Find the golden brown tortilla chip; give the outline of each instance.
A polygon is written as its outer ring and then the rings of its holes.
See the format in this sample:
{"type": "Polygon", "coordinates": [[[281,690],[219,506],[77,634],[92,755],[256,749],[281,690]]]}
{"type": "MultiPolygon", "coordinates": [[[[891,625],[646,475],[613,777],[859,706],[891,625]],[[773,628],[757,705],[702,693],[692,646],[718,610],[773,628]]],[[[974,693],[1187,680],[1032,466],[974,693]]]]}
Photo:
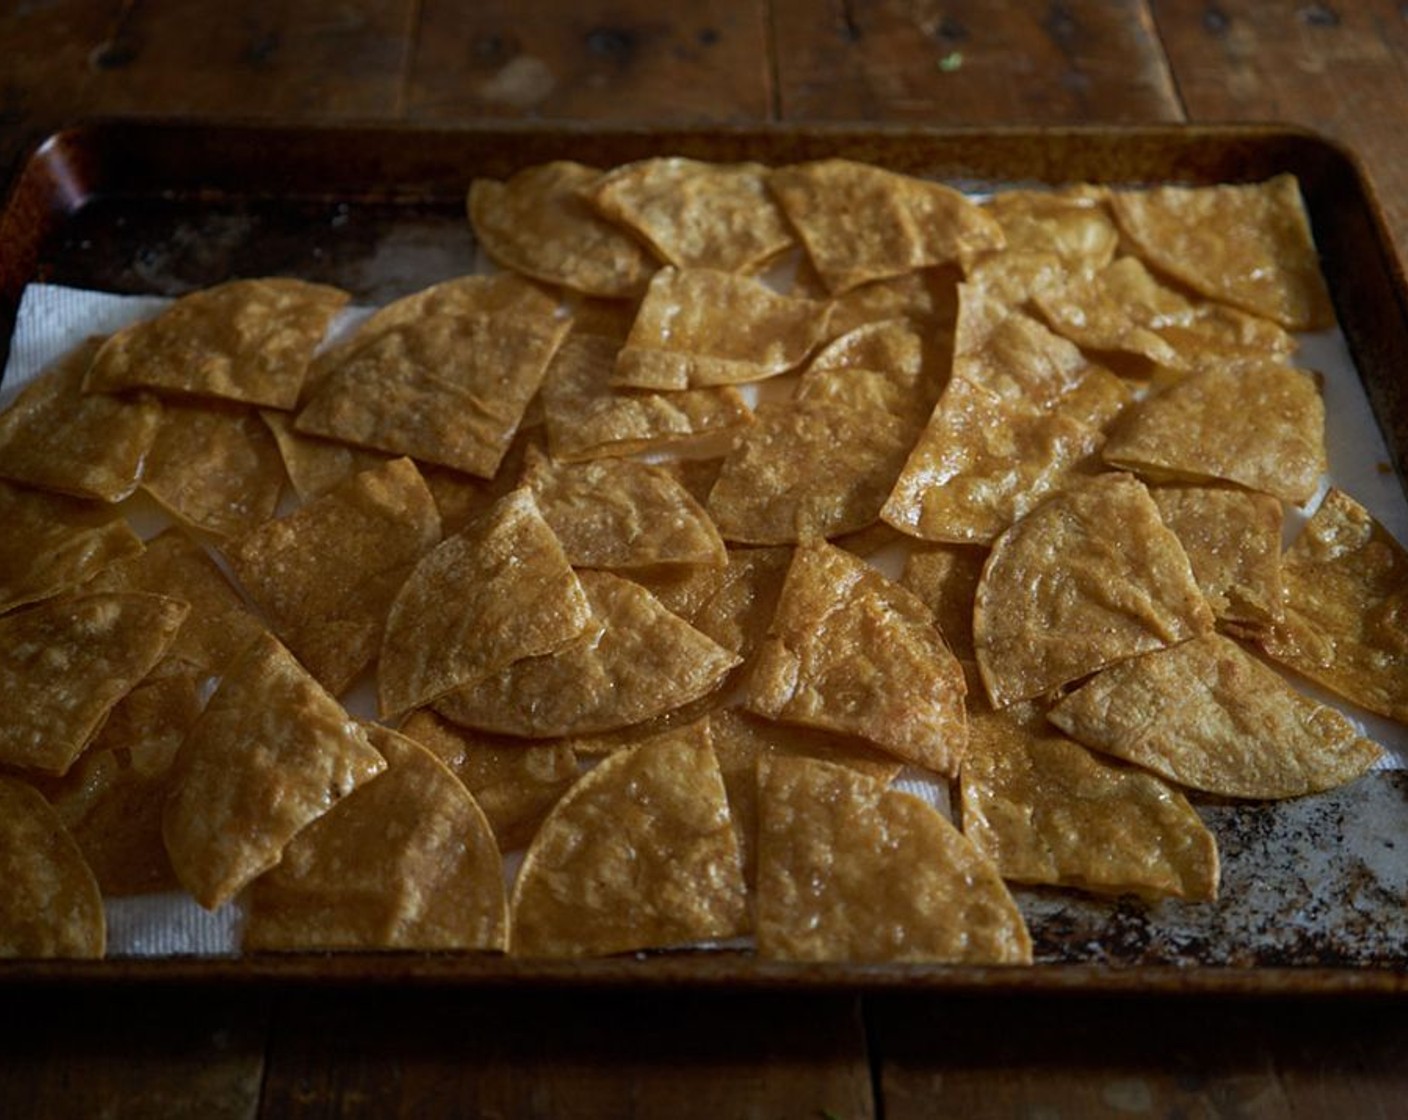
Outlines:
{"type": "Polygon", "coordinates": [[[0,724],[0,764],[62,776],[86,747],[113,707],[154,667],[171,644],[190,608],[184,602],[158,595],[95,593],[45,603],[0,619],[0,694],[5,700],[5,715],[0,724]]]}
{"type": "Polygon", "coordinates": [[[934,627],[928,609],[918,598],[851,554],[815,540],[797,547],[772,624],[746,684],[745,708],[770,718],[860,736],[898,757],[944,774],[955,775],[966,743],[965,685],[961,668],[934,627]]]}
{"type": "Polygon", "coordinates": [[[961,662],[974,661],[973,616],[977,588],[989,550],[983,547],[962,545],[926,544],[912,549],[906,558],[900,580],[901,584],[917,595],[929,608],[946,643],[961,662]]]}
{"type": "Polygon", "coordinates": [[[1194,372],[1128,410],[1113,429],[1101,453],[1107,464],[1136,471],[1154,481],[1229,482],[1300,505],[1314,495],[1327,465],[1324,437],[1324,403],[1312,374],[1275,363],[1246,366],[1212,365],[1194,372]]]}
{"type": "Polygon", "coordinates": [[[286,472],[293,490],[300,502],[312,501],[360,471],[370,469],[394,457],[391,453],[358,447],[300,432],[294,427],[295,414],[261,409],[260,417],[275,439],[286,472]]]}
{"type": "Polygon", "coordinates": [[[1007,252],[1054,254],[1067,263],[1087,268],[1099,268],[1109,263],[1119,245],[1119,232],[1108,204],[1108,192],[1102,187],[1083,185],[1059,190],[1010,189],[997,192],[983,205],[1002,228],[1007,252]]]}
{"type": "Polygon", "coordinates": [[[427,708],[411,713],[399,730],[434,753],[471,792],[488,819],[501,849],[507,852],[527,847],[546,813],[577,780],[579,772],[575,751],[567,741],[532,742],[470,730],[452,723],[427,708]]]}
{"type": "MultiPolygon", "coordinates": [[[[925,328],[941,331],[953,327],[957,313],[957,285],[963,274],[955,264],[913,271],[869,282],[834,296],[827,330],[834,336],[839,337],[863,325],[894,318],[905,318],[925,328]]],[[[808,260],[803,259],[798,266],[798,273],[790,294],[797,297],[815,299],[826,298],[829,293],[808,260]]]]}
{"type": "Polygon", "coordinates": [[[432,496],[411,460],[402,458],[358,474],[312,502],[229,543],[224,552],[242,587],[268,620],[273,631],[328,691],[338,695],[375,659],[392,602],[414,563],[441,539],[440,519],[432,496]]]}
{"type": "Polygon", "coordinates": [[[540,454],[530,455],[523,480],[532,490],[543,517],[553,529],[573,566],[616,570],[682,565],[722,566],[726,560],[724,543],[707,513],[668,469],[636,460],[613,458],[574,464],[560,463],[540,454]]]}
{"type": "Polygon", "coordinates": [[[279,864],[253,882],[242,944],[252,950],[369,949],[503,950],[507,943],[507,902],[500,855],[487,819],[469,792],[447,768],[425,748],[389,729],[368,725],[366,734],[388,764],[378,779],[356,789],[291,839],[279,864]]]}
{"type": "Polygon", "coordinates": [[[739,392],[731,386],[664,392],[641,391],[612,385],[620,343],[608,337],[572,332],[555,354],[541,387],[549,444],[554,457],[565,462],[672,448],[714,433],[738,429],[751,421],[751,413],[739,392]]]}
{"type": "Polygon", "coordinates": [[[993,707],[1004,708],[1016,701],[1033,698],[1126,658],[1181,642],[1211,630],[1213,615],[1194,579],[1188,557],[1173,533],[1164,525],[1146,488],[1130,475],[1112,473],[1097,476],[1056,494],[1015,524],[995,542],[976,592],[973,639],[981,675],[993,707]]]}
{"type": "Polygon", "coordinates": [[[499,672],[448,692],[434,701],[435,710],[456,723],[482,730],[537,739],[604,732],[636,724],[692,702],[714,691],[740,659],[670,612],[643,587],[607,572],[582,571],[578,575],[592,615],[582,635],[549,654],[519,659],[499,672]]]}
{"type": "Polygon", "coordinates": [[[1216,841],[1182,793],[1155,775],[1102,758],[1055,731],[1031,705],[1018,705],[1004,712],[980,711],[970,716],[971,742],[960,777],[963,832],[1008,881],[1066,886],[1094,892],[1210,901],[1217,896],[1219,863],[1216,841]]]}
{"type": "Polygon", "coordinates": [[[722,781],[705,724],[695,723],[609,757],[583,776],[551,811],[528,851],[513,890],[511,952],[519,956],[574,957],[667,947],[738,935],[746,924],[745,892],[738,849],[722,781]]]}
{"type": "Polygon", "coordinates": [[[1285,583],[1284,618],[1259,639],[1265,652],[1276,661],[1370,710],[1408,724],[1408,639],[1405,635],[1405,620],[1408,616],[1408,552],[1355,499],[1333,487],[1281,561],[1285,583]]]}
{"type": "Polygon", "coordinates": [[[587,295],[618,298],[639,295],[657,265],[652,256],[636,238],[620,226],[603,218],[581,197],[600,179],[601,170],[568,161],[557,161],[525,168],[505,181],[475,179],[467,196],[469,218],[478,242],[497,263],[516,272],[587,295]]]}
{"type": "Polygon", "coordinates": [[[106,505],[0,482],[0,522],[5,528],[0,534],[0,613],[50,597],[84,582],[109,564],[142,552],[143,542],[121,517],[106,505]]]}
{"type": "Polygon", "coordinates": [[[847,767],[807,758],[776,757],[763,766],[761,777],[756,912],[757,953],[764,958],[797,960],[924,961],[981,964],[1030,964],[1033,950],[1024,920],[993,865],[932,806],[847,767]]]}
{"type": "Polygon", "coordinates": [[[214,910],[279,861],[289,840],[359,786],[381,774],[387,763],[371,745],[366,734],[273,637],[265,634],[251,643],[227,673],[179,748],[163,819],[163,833],[176,877],[203,907],[214,910]]]}
{"type": "Polygon", "coordinates": [[[734,708],[724,708],[709,714],[710,733],[726,790],[742,860],[745,881],[752,890],[756,883],[756,839],[758,827],[758,770],[767,760],[781,756],[815,758],[851,767],[885,784],[895,780],[904,764],[861,739],[772,721],[734,708]]]}
{"type": "Polygon", "coordinates": [[[93,339],[75,349],[23,389],[9,408],[0,414],[0,476],[40,488],[59,491],[77,497],[116,502],[134,491],[160,420],[161,406],[155,399],[141,394],[128,397],[82,391],[83,380],[100,340],[93,339]]]}
{"type": "Polygon", "coordinates": [[[1148,262],[1202,294],[1274,321],[1291,330],[1318,330],[1332,325],[1334,316],[1296,177],[1283,174],[1260,183],[1192,187],[1170,186],[1111,193],[1112,206],[1122,230],[1148,262]]]}
{"type": "Polygon", "coordinates": [[[810,259],[831,293],[840,293],[870,281],[951,262],[965,263],[978,253],[1003,247],[1002,229],[991,216],[953,188],[855,161],[833,158],[776,169],[769,175],[768,184],[796,229],[810,259]]]}
{"type": "Polygon", "coordinates": [[[285,476],[277,445],[256,411],[215,401],[182,405],[168,400],[163,407],[162,420],[148,458],[141,487],[183,524],[223,538],[245,532],[271,517],[276,510],[285,476]]]}
{"type": "Polygon", "coordinates": [[[582,192],[585,198],[606,217],[631,229],[666,262],[679,268],[708,268],[753,274],[794,244],[791,229],[766,187],[767,168],[757,163],[718,163],[679,157],[660,157],[633,162],[608,171],[582,192]]]}
{"type": "Polygon", "coordinates": [[[287,278],[235,280],[184,295],[154,317],[121,330],[103,343],[88,373],[85,386],[90,392],[146,387],[166,393],[201,396],[285,409],[296,406],[311,357],[336,312],[347,302],[348,294],[338,289],[287,278]]]}
{"type": "Polygon", "coordinates": [[[567,329],[567,320],[533,319],[512,315],[435,313],[420,316],[378,335],[325,374],[294,422],[297,431],[432,462],[489,479],[496,472],[547,369],[547,365],[567,329]]]}
{"type": "Polygon", "coordinates": [[[677,390],[758,381],[797,369],[826,335],[829,307],[823,302],[797,299],[777,293],[758,280],[710,269],[678,269],[668,266],[654,275],[626,341],[616,360],[615,385],[653,390],[677,390]]]}
{"type": "Polygon", "coordinates": [[[1190,369],[1215,361],[1234,359],[1273,361],[1282,359],[1295,349],[1295,339],[1277,324],[1218,303],[1192,300],[1161,284],[1136,257],[1124,257],[1094,274],[1075,275],[1035,293],[1035,302],[1054,330],[1088,350],[1129,352],[1174,369],[1190,369]]]}
{"type": "Polygon", "coordinates": [[[1105,441],[1105,429],[1131,399],[1131,392],[1113,373],[1088,361],[1074,345],[1055,335],[1030,317],[991,298],[987,290],[964,284],[952,376],[882,510],[881,517],[891,526],[921,539],[986,544],[1045,497],[1087,469],[1088,461],[1105,441]]]}
{"type": "Polygon", "coordinates": [[[765,636],[773,615],[792,556],[790,547],[729,549],[727,564],[719,579],[694,601],[676,611],[696,628],[747,662],[751,659],[765,636]]]}
{"type": "Polygon", "coordinates": [[[142,553],[116,562],[97,574],[87,585],[86,590],[161,594],[187,602],[191,609],[164,657],[205,674],[218,674],[264,627],[205,549],[178,527],[171,527],[148,541],[142,553]]]}
{"type": "Polygon", "coordinates": [[[382,716],[395,715],[424,704],[447,692],[500,672],[515,661],[559,649],[586,629],[591,616],[586,597],[555,535],[540,513],[529,489],[521,486],[498,502],[459,533],[447,539],[421,559],[403,585],[390,609],[380,657],[379,700],[382,716]]]}
{"type": "Polygon", "coordinates": [[[1211,634],[1110,667],[1056,704],[1047,715],[1062,729],[1085,744],[1149,769],[1185,786],[1224,796],[1267,799],[1294,797],[1331,788],[1357,778],[1382,757],[1382,749],[1360,736],[1344,715],[1295,691],[1277,674],[1225,636],[1211,634]]]}
{"type": "Polygon", "coordinates": [[[1268,495],[1239,490],[1204,487],[1157,487],[1150,490],[1164,523],[1173,531],[1188,554],[1194,576],[1218,619],[1242,630],[1259,631],[1282,616],[1283,584],[1281,573],[1282,506],[1278,500],[1268,495]]]}
{"type": "Polygon", "coordinates": [[[87,860],[104,896],[127,896],[162,892],[179,887],[166,850],[162,832],[163,805],[170,784],[172,763],[184,737],[201,712],[200,698],[193,669],[174,667],[169,659],[117,703],[90,747],[62,779],[45,780],[40,785],[87,860]]]}
{"type": "Polygon", "coordinates": [[[101,958],[105,952],[106,922],[97,884],[73,839],[68,835],[56,813],[37,791],[17,779],[0,776],[0,883],[0,958],[101,958]]]}

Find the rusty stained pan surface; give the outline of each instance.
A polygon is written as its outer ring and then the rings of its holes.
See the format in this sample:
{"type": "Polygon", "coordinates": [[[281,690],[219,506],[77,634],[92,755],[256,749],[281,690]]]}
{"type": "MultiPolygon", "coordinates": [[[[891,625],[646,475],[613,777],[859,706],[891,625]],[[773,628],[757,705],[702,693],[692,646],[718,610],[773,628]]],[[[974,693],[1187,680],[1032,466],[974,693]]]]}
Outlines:
{"type": "MultiPolygon", "coordinates": [[[[100,122],[51,137],[23,169],[0,217],[0,324],[6,343],[22,286],[33,279],[114,292],[175,295],[234,276],[284,274],[343,286],[361,301],[379,303],[467,270],[476,248],[464,216],[464,190],[475,175],[499,176],[545,159],[570,158],[605,166],[660,153],[778,163],[840,153],[974,187],[1088,181],[1121,183],[1246,181],[1289,170],[1300,177],[1344,330],[1402,480],[1408,452],[1408,305],[1401,265],[1389,251],[1379,210],[1352,157],[1309,133],[1256,126],[976,132],[846,128],[698,130],[539,128],[424,131],[383,128],[296,128],[100,122]]],[[[1408,981],[1408,775],[1379,771],[1339,790],[1287,803],[1198,803],[1219,843],[1223,866],[1222,899],[1214,905],[1097,898],[1064,891],[1016,889],[1043,966],[1020,978],[1008,971],[834,965],[787,970],[732,953],[681,954],[559,965],[486,959],[353,957],[169,962],[184,978],[419,979],[499,982],[768,985],[1092,990],[1401,991],[1408,981]]],[[[43,980],[159,975],[161,962],[6,965],[0,975],[43,980]]]]}

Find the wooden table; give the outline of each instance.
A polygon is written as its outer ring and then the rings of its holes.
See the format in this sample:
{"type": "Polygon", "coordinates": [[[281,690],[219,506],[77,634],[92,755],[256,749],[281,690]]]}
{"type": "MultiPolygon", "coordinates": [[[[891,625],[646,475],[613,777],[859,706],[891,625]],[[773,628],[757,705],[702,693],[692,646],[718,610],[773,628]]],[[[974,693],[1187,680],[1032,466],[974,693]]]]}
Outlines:
{"type": "MultiPolygon", "coordinates": [[[[0,172],[11,172],[30,144],[56,126],[84,115],[177,115],[287,121],[603,120],[640,122],[901,121],[946,124],[1275,121],[1311,126],[1357,151],[1381,194],[1400,256],[1408,249],[1408,5],[1385,0],[1338,3],[1164,0],[944,3],[933,0],[698,0],[680,10],[656,0],[487,0],[473,5],[439,0],[21,0],[0,11],[0,172]]],[[[1408,1019],[1397,1002],[1028,996],[466,990],[273,985],[192,990],[176,986],[8,989],[0,997],[0,1114],[19,1116],[293,1116],[778,1117],[1373,1116],[1408,1115],[1408,1019]]]]}

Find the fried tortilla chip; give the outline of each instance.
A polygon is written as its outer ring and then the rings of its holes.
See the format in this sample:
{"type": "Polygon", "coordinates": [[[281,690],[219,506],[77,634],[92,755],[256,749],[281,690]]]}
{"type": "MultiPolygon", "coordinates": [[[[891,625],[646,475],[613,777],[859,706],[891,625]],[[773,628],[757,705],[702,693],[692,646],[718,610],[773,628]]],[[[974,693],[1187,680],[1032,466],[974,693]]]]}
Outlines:
{"type": "MultiPolygon", "coordinates": [[[[967,270],[967,285],[971,291],[980,291],[986,300],[998,306],[1019,310],[1036,318],[1040,314],[1035,301],[1039,294],[1051,288],[1058,288],[1067,283],[1073,267],[1053,252],[1007,250],[984,256],[967,270]]],[[[963,298],[960,284],[960,303],[963,298]]]]}
{"type": "Polygon", "coordinates": [[[100,340],[93,339],[77,348],[23,389],[10,407],[0,414],[0,477],[78,497],[116,502],[134,491],[160,421],[161,405],[153,398],[140,394],[130,397],[82,392],[82,383],[100,340]]]}
{"type": "Polygon", "coordinates": [[[541,388],[550,448],[554,457],[564,462],[670,448],[716,432],[731,431],[750,423],[751,413],[739,392],[731,386],[664,392],[639,391],[612,385],[620,343],[605,336],[573,332],[554,355],[541,388]]]}
{"type": "Polygon", "coordinates": [[[200,714],[201,704],[193,669],[173,667],[168,660],[117,703],[94,741],[63,778],[42,780],[39,784],[84,855],[104,896],[127,896],[163,892],[179,887],[162,836],[162,810],[170,782],[172,765],[183,738],[200,714]]]}
{"type": "Polygon", "coordinates": [[[101,958],[105,953],[106,923],[98,886],[78,847],[65,830],[57,814],[37,791],[17,779],[0,776],[0,883],[0,958],[101,958]]]}
{"type": "Polygon", "coordinates": [[[1217,619],[1243,631],[1259,631],[1281,616],[1284,593],[1281,569],[1282,509],[1280,502],[1271,496],[1236,489],[1196,487],[1157,487],[1150,490],[1163,521],[1173,531],[1188,554],[1195,578],[1217,619]]]}
{"type": "Polygon", "coordinates": [[[0,536],[0,613],[43,599],[79,585],[110,564],[143,551],[142,541],[121,517],[106,505],[0,482],[0,522],[6,529],[0,536]]]}
{"type": "Polygon", "coordinates": [[[927,544],[912,549],[907,556],[900,580],[902,585],[917,595],[929,608],[946,643],[960,661],[967,662],[974,660],[973,617],[977,588],[989,550],[981,547],[962,545],[927,544]]]}
{"type": "Polygon", "coordinates": [[[1292,174],[1283,174],[1260,183],[1192,187],[1170,186],[1141,190],[1111,192],[1111,202],[1121,229],[1149,263],[1204,295],[1274,321],[1291,330],[1317,330],[1333,325],[1334,315],[1297,181],[1292,174]]]}
{"type": "Polygon", "coordinates": [[[1346,783],[1361,775],[1383,756],[1381,747],[1361,737],[1344,715],[1297,692],[1276,673],[1223,635],[1211,634],[1110,667],[1056,704],[1047,716],[1070,735],[1089,746],[1134,763],[1185,786],[1224,796],[1266,799],[1296,797],[1346,783]]]}
{"type": "Polygon", "coordinates": [[[1002,229],[1007,253],[1051,253],[1068,264],[1086,268],[1101,268],[1112,260],[1119,243],[1119,232],[1108,204],[1108,193],[1103,187],[1083,185],[1052,191],[1015,189],[996,192],[984,205],[1002,229]]]}
{"type": "Polygon", "coordinates": [[[1324,403],[1312,374],[1276,363],[1246,366],[1212,365],[1193,373],[1128,410],[1112,430],[1101,454],[1114,467],[1133,470],[1154,481],[1229,482],[1300,505],[1315,495],[1326,466],[1324,403]]]}
{"type": "Polygon", "coordinates": [[[331,287],[285,278],[230,281],[183,296],[153,318],[132,325],[111,336],[97,352],[84,384],[88,391],[105,392],[144,387],[167,393],[202,396],[290,410],[297,404],[307,368],[334,315],[345,305],[349,294],[331,287]]]}
{"type": "Polygon", "coordinates": [[[568,161],[556,161],[526,168],[504,181],[477,178],[471,185],[467,200],[469,218],[479,244],[497,263],[516,272],[587,295],[622,298],[640,294],[657,265],[648,250],[625,228],[601,217],[583,197],[601,177],[601,170],[568,161]]]}
{"type": "Polygon", "coordinates": [[[1264,651],[1276,661],[1373,712],[1408,724],[1408,552],[1355,499],[1333,487],[1281,561],[1285,585],[1284,618],[1259,638],[1264,651]]]}
{"type": "Polygon", "coordinates": [[[496,674],[517,660],[552,652],[576,638],[587,626],[592,616],[587,600],[558,540],[542,516],[529,488],[520,487],[499,501],[459,533],[447,539],[421,559],[403,585],[390,609],[380,657],[379,700],[382,716],[392,716],[422,705],[447,692],[496,674]]]}
{"type": "Polygon", "coordinates": [[[818,540],[797,547],[774,618],[746,683],[745,708],[770,718],[860,736],[902,759],[947,775],[955,775],[967,740],[963,699],[966,691],[962,670],[936,629],[924,603],[855,556],[818,540]]]}
{"type": "Polygon", "coordinates": [[[1219,863],[1216,841],[1185,797],[1174,787],[1150,773],[1104,759],[1055,731],[1031,705],[1021,704],[1002,712],[980,711],[970,715],[971,743],[960,777],[963,833],[995,863],[1004,879],[1023,883],[1068,886],[1091,892],[1212,901],[1218,893],[1219,863]]]}
{"type": "Polygon", "coordinates": [[[633,230],[663,261],[680,268],[706,268],[745,273],[755,273],[795,244],[791,229],[766,187],[767,168],[757,163],[718,163],[679,157],[661,157],[631,162],[607,172],[582,192],[585,198],[606,217],[633,230]]]}
{"type": "Polygon", "coordinates": [[[1024,964],[1032,961],[1032,945],[1024,920],[993,865],[933,807],[851,768],[808,758],[774,757],[762,768],[755,926],[760,957],[791,960],[924,961],[978,964],[1024,964]]]}
{"type": "Polygon", "coordinates": [[[543,455],[530,455],[523,480],[532,489],[541,513],[556,534],[573,566],[616,570],[681,565],[723,566],[726,559],[724,543],[709,516],[672,473],[664,468],[636,460],[613,458],[574,464],[558,463],[543,455]]]}
{"type": "Polygon", "coordinates": [[[269,621],[274,632],[328,692],[339,694],[376,658],[391,603],[415,562],[441,540],[440,518],[431,494],[411,459],[402,458],[358,474],[317,499],[282,518],[272,520],[227,545],[224,553],[243,588],[269,621]]]}
{"type": "Polygon", "coordinates": [[[746,924],[746,900],[739,853],[722,781],[705,724],[695,723],[611,756],[583,776],[552,810],[529,848],[514,887],[511,906],[511,952],[521,957],[578,957],[675,946],[741,934],[746,924]]]}
{"type": "Polygon", "coordinates": [[[1034,301],[1054,330],[1087,350],[1120,351],[1138,355],[1170,368],[1183,370],[1230,359],[1277,361],[1295,350],[1296,340],[1277,324],[1216,302],[1192,301],[1154,278],[1138,258],[1123,257],[1096,273],[1069,276],[1064,283],[1050,285],[1035,293],[1034,301]]]}
{"type": "MultiPolygon", "coordinates": [[[[917,270],[863,284],[832,297],[828,331],[837,338],[861,326],[894,318],[904,318],[924,328],[940,331],[952,328],[957,316],[957,285],[962,279],[963,273],[955,264],[917,270]]],[[[799,265],[796,279],[790,293],[794,297],[820,299],[829,296],[826,287],[805,258],[799,265]]]]}
{"type": "Polygon", "coordinates": [[[381,774],[387,763],[369,742],[367,734],[273,637],[265,634],[251,643],[228,671],[178,751],[163,818],[163,833],[172,866],[185,889],[206,909],[216,909],[277,862],[289,840],[359,786],[381,774]]]}
{"type": "Polygon", "coordinates": [[[575,752],[570,744],[562,740],[538,743],[476,731],[453,724],[430,709],[419,709],[409,716],[399,730],[434,753],[471,792],[488,819],[501,849],[508,852],[526,847],[549,810],[575,782],[580,774],[575,752]]]}
{"type": "Polygon", "coordinates": [[[1088,469],[1087,463],[1104,442],[1106,428],[1131,399],[1131,392],[1113,373],[1088,361],[1074,345],[1055,335],[1032,318],[993,299],[983,288],[963,285],[952,376],[882,510],[881,518],[902,532],[928,540],[986,544],[1045,497],[1088,469]]]}
{"type": "Polygon", "coordinates": [[[1211,629],[1214,616],[1196,583],[1187,554],[1173,533],[1164,525],[1146,488],[1130,475],[1114,473],[1096,476],[1051,497],[996,540],[978,586],[974,614],[974,644],[981,676],[993,706],[1002,709],[1018,700],[1031,699],[1123,659],[1185,641],[1211,629]]]}
{"type": "Polygon", "coordinates": [[[256,411],[212,401],[195,404],[167,402],[163,406],[162,420],[148,458],[141,487],[183,524],[221,538],[240,534],[272,517],[277,507],[285,477],[278,446],[256,411]]]}
{"type": "Polygon", "coordinates": [[[780,295],[760,281],[717,270],[666,268],[654,275],[616,364],[615,385],[654,390],[677,390],[758,381],[797,369],[827,334],[828,304],[780,295]]]}
{"type": "Polygon", "coordinates": [[[695,601],[676,611],[696,628],[747,662],[760,646],[770,625],[792,556],[790,547],[729,549],[727,563],[718,581],[695,601]]]}
{"type": "Polygon", "coordinates": [[[86,590],[161,594],[187,602],[192,607],[164,658],[204,674],[218,674],[264,627],[207,552],[179,527],[171,527],[148,541],[143,552],[110,565],[88,582],[86,590]]]}
{"type": "Polygon", "coordinates": [[[751,891],[756,884],[758,813],[758,772],[760,764],[778,756],[815,758],[851,767],[885,784],[895,780],[904,764],[861,739],[772,721],[732,708],[723,708],[708,716],[712,741],[722,774],[741,855],[745,880],[751,891]]]}
{"type": "Polygon", "coordinates": [[[356,789],[291,839],[279,864],[252,883],[242,946],[254,950],[347,949],[504,950],[507,943],[507,902],[500,855],[487,819],[469,792],[438,758],[412,740],[383,727],[367,726],[368,738],[388,764],[379,778],[356,789]]]}
{"type": "Polygon", "coordinates": [[[966,262],[976,254],[1004,246],[1002,230],[992,216],[954,189],[856,161],[834,158],[775,169],[767,182],[797,231],[811,261],[831,293],[837,294],[871,281],[937,265],[966,262]]]}
{"type": "Polygon", "coordinates": [[[296,418],[296,430],[447,466],[486,478],[494,476],[568,326],[566,320],[532,319],[511,315],[431,313],[392,328],[357,349],[344,362],[329,370],[296,418]]]}
{"type": "Polygon", "coordinates": [[[582,571],[578,574],[592,614],[583,634],[552,653],[520,659],[500,671],[440,696],[434,703],[435,711],[457,723],[477,729],[535,739],[590,734],[634,725],[701,698],[716,689],[740,659],[664,608],[644,587],[606,572],[582,571]]]}
{"type": "Polygon", "coordinates": [[[153,668],[173,641],[190,608],[184,602],[158,595],[95,593],[62,600],[52,600],[0,620],[0,696],[5,697],[5,718],[0,723],[0,763],[48,774],[65,774],[116,704],[153,668]]]}
{"type": "Polygon", "coordinates": [[[394,457],[391,453],[359,447],[299,432],[294,425],[296,417],[291,413],[262,409],[259,415],[275,439],[289,481],[300,502],[310,502],[361,471],[374,468],[394,457]]]}

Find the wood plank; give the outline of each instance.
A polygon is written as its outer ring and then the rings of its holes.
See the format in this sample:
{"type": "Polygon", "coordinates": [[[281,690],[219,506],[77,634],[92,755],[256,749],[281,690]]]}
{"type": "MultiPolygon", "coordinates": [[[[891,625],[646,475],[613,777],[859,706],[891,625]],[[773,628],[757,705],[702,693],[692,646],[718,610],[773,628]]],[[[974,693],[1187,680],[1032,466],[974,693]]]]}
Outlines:
{"type": "Polygon", "coordinates": [[[935,124],[974,124],[1163,121],[1180,119],[1181,110],[1144,0],[1074,0],[1038,5],[1015,0],[968,0],[945,4],[883,0],[830,0],[823,9],[811,0],[774,0],[780,113],[784,119],[918,120],[935,124]]]}
{"type": "Polygon", "coordinates": [[[89,99],[107,113],[152,113],[304,119],[330,117],[393,118],[400,112],[401,83],[408,53],[416,0],[351,0],[331,6],[318,0],[244,0],[220,5],[203,0],[135,0],[104,48],[89,99]]]}
{"type": "Polygon", "coordinates": [[[885,1120],[956,1117],[968,1120],[1034,1115],[1097,1117],[1158,1116],[1330,1119],[1402,1115],[1408,1082],[1408,1026],[1392,1004],[1178,1001],[963,1000],[937,1004],[895,999],[870,1005],[885,1120]]]}
{"type": "Polygon", "coordinates": [[[268,1008],[264,997],[223,991],[195,993],[171,988],[81,990],[36,988],[5,991],[0,1032],[0,1109],[5,1115],[40,1120],[52,1117],[189,1117],[193,1120],[252,1120],[258,1112],[268,1008]]]}
{"type": "Polygon", "coordinates": [[[764,0],[702,0],[680,8],[650,0],[587,0],[570,6],[543,0],[494,0],[468,5],[449,0],[425,0],[409,83],[406,114],[412,119],[437,121],[478,117],[606,119],[685,122],[754,121],[769,117],[772,103],[764,0]]]}
{"type": "Polygon", "coordinates": [[[1368,0],[1353,4],[1247,0],[1154,0],[1153,8],[1181,96],[1193,121],[1269,119],[1304,125],[1350,146],[1364,162],[1381,198],[1400,258],[1408,261],[1408,131],[1403,122],[1404,105],[1408,105],[1408,22],[1402,5],[1390,0],[1368,0]]]}
{"type": "Polygon", "coordinates": [[[863,1119],[874,1115],[864,1034],[856,1002],[852,997],[778,996],[692,992],[634,994],[595,990],[555,993],[539,992],[313,991],[292,995],[281,1003],[272,1033],[261,1117],[268,1120],[334,1115],[397,1117],[528,1116],[556,1120],[615,1120],[627,1116],[668,1116],[675,1120],[749,1116],[814,1120],[827,1116],[863,1119]]]}

